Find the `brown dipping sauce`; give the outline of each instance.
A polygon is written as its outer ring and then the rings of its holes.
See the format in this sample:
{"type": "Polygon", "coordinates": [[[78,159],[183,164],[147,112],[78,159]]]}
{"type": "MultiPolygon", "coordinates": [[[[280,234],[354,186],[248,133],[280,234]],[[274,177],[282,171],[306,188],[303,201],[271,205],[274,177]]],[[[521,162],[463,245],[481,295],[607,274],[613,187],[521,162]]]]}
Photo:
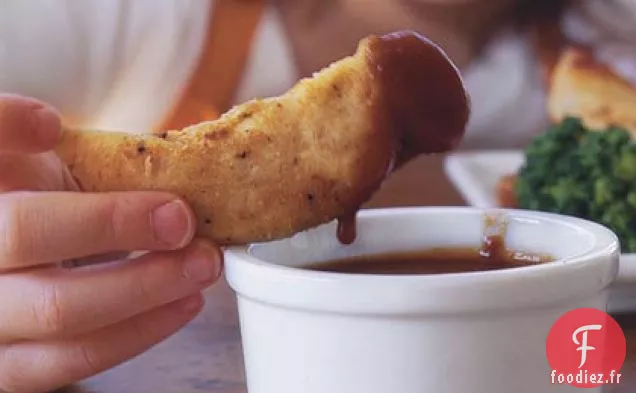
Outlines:
{"type": "Polygon", "coordinates": [[[521,257],[513,253],[506,256],[483,256],[478,249],[454,249],[436,249],[407,253],[381,254],[330,261],[313,264],[306,267],[306,269],[317,271],[359,274],[417,275],[422,275],[484,271],[509,269],[517,267],[528,266],[551,261],[547,258],[525,254],[521,257]]]}
{"type": "MultiPolygon", "coordinates": [[[[456,148],[464,134],[470,111],[470,102],[458,70],[444,52],[436,45],[424,37],[412,31],[402,31],[380,36],[369,37],[369,42],[367,60],[377,82],[378,91],[376,124],[397,138],[396,151],[385,176],[418,155],[446,152],[456,148]]],[[[350,244],[356,239],[355,218],[358,208],[346,213],[338,219],[338,238],[342,244],[350,244]]]]}
{"type": "MultiPolygon", "coordinates": [[[[485,234],[481,248],[443,248],[409,252],[369,255],[316,263],[304,267],[309,270],[328,272],[360,274],[413,275],[423,275],[500,270],[534,265],[554,261],[552,256],[510,250],[506,248],[504,240],[504,233],[485,234]]],[[[491,217],[485,217],[486,230],[505,230],[505,225],[502,229],[491,217]]]]}

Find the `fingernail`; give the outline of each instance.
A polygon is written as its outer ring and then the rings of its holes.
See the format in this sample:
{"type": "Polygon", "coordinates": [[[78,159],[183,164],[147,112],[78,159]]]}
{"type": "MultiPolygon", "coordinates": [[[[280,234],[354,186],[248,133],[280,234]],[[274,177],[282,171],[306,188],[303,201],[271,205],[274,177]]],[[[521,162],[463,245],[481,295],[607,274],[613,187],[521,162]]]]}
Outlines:
{"type": "Polygon", "coordinates": [[[222,255],[218,248],[202,243],[190,254],[186,257],[183,274],[186,279],[201,283],[206,283],[215,281],[220,275],[222,255]]]}
{"type": "Polygon", "coordinates": [[[189,297],[182,300],[179,305],[182,311],[188,314],[197,311],[202,308],[204,301],[203,296],[199,293],[189,297]]]}
{"type": "Polygon", "coordinates": [[[40,142],[51,146],[56,144],[59,140],[61,136],[61,121],[59,113],[49,107],[43,106],[34,110],[34,114],[37,120],[37,133],[40,142]]]}
{"type": "Polygon", "coordinates": [[[175,248],[180,248],[186,245],[191,239],[193,232],[193,224],[189,210],[183,201],[179,200],[174,200],[158,207],[153,211],[151,220],[155,238],[158,241],[166,244],[175,248]]]}

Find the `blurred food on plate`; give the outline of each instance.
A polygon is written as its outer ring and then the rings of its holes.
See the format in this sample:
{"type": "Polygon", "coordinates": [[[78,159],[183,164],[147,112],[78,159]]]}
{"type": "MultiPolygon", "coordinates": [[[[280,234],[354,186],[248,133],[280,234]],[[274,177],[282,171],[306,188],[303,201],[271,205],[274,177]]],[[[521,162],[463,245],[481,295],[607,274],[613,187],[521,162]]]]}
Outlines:
{"type": "Polygon", "coordinates": [[[564,52],[554,71],[548,99],[548,109],[551,120],[557,123],[568,117],[579,117],[586,126],[595,129],[604,129],[613,125],[619,125],[636,134],[636,88],[633,84],[601,62],[588,50],[577,48],[570,48],[564,52]]]}
{"type": "Polygon", "coordinates": [[[586,218],[602,224],[612,229],[620,239],[624,252],[636,252],[636,222],[633,218],[636,211],[636,144],[631,143],[630,134],[626,129],[619,126],[611,126],[601,129],[589,128],[579,118],[568,117],[551,127],[549,131],[537,138],[526,150],[525,163],[518,172],[514,188],[516,202],[520,208],[552,212],[586,218]]]}
{"type": "Polygon", "coordinates": [[[514,207],[572,215],[596,221],[612,229],[619,238],[624,252],[636,252],[636,170],[636,144],[632,141],[636,130],[636,88],[631,81],[610,68],[588,49],[572,46],[564,51],[553,69],[550,81],[547,107],[552,123],[546,132],[536,137],[524,150],[524,164],[516,174],[510,174],[501,178],[497,186],[498,204],[503,207],[514,207]]]}

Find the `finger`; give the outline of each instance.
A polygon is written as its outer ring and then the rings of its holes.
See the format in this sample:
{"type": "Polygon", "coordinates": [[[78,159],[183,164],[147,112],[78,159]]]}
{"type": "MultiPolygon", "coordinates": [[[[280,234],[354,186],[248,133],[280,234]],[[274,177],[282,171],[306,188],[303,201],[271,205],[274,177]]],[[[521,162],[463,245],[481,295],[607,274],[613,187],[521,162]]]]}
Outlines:
{"type": "Polygon", "coordinates": [[[203,307],[203,296],[199,293],[184,299],[95,332],[67,340],[44,342],[25,342],[13,345],[0,352],[0,391],[13,392],[39,392],[48,391],[99,373],[125,361],[145,351],[176,332],[194,318],[203,307]]]}
{"type": "Polygon", "coordinates": [[[6,343],[27,339],[47,339],[74,336],[117,323],[189,295],[199,292],[217,280],[221,273],[222,255],[221,250],[204,241],[195,241],[186,250],[147,254],[133,261],[105,266],[78,269],[74,271],[55,269],[0,276],[0,316],[0,342],[6,343]]]}
{"type": "Polygon", "coordinates": [[[12,95],[0,94],[0,151],[10,151],[26,153],[35,153],[47,151],[53,149],[61,136],[61,122],[59,114],[52,108],[39,101],[29,98],[12,95]]]}
{"type": "Polygon", "coordinates": [[[196,223],[192,210],[182,201],[167,193],[141,192],[110,193],[94,194],[72,192],[20,193],[0,195],[0,269],[12,269],[121,251],[180,249],[189,243],[194,235],[196,223]]]}

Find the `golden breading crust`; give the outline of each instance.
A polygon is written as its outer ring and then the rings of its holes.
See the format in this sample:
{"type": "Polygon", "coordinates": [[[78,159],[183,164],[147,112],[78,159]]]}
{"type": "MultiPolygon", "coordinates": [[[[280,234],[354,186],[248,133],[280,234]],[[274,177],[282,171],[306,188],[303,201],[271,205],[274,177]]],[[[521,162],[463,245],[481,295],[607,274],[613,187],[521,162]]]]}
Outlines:
{"type": "MultiPolygon", "coordinates": [[[[198,234],[222,245],[244,244],[282,238],[353,212],[371,196],[389,172],[403,136],[384,124],[382,84],[378,80],[378,65],[370,54],[373,38],[362,40],[356,54],[333,64],[310,79],[304,79],[280,97],[251,101],[234,108],[217,120],[156,136],[66,129],[56,150],[84,191],[100,192],[138,190],[161,190],[175,193],[189,202],[198,218],[198,234]]],[[[457,101],[457,86],[444,86],[445,94],[457,101]]],[[[464,121],[463,114],[450,112],[446,115],[456,123],[464,121]]],[[[446,61],[439,52],[439,58],[426,54],[438,65],[446,61]]],[[[460,139],[455,131],[449,143],[455,144],[460,139]]],[[[403,63],[415,65],[409,58],[403,63]]],[[[448,70],[454,70],[448,61],[448,70]]]]}
{"type": "Polygon", "coordinates": [[[612,125],[619,125],[626,128],[634,135],[636,130],[636,87],[613,72],[607,67],[598,62],[589,52],[576,48],[569,48],[562,55],[555,69],[548,99],[548,109],[552,121],[558,122],[567,116],[580,117],[584,124],[592,129],[602,129],[612,125]]]}

